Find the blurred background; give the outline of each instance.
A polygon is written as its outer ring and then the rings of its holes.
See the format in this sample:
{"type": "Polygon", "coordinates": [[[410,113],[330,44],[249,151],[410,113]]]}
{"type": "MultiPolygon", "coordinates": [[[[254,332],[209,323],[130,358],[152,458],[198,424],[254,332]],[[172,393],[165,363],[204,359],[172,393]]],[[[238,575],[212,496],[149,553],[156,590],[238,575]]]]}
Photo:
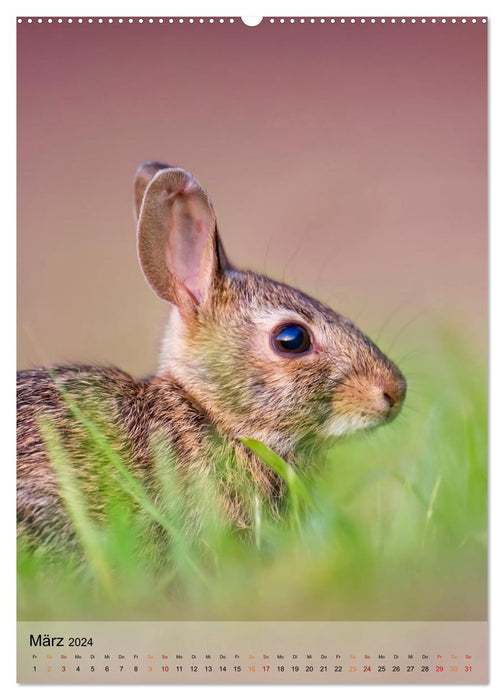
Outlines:
{"type": "Polygon", "coordinates": [[[138,165],[148,159],[162,160],[192,171],[212,196],[225,246],[234,263],[287,281],[318,297],[357,322],[370,335],[377,338],[384,326],[395,333],[414,328],[418,318],[438,317],[459,322],[473,342],[486,346],[486,24],[323,24],[270,24],[268,20],[251,29],[238,19],[232,24],[168,24],[22,24],[18,26],[18,142],[18,360],[20,369],[55,362],[111,363],[140,376],[155,370],[164,309],[145,282],[136,259],[131,180],[138,165]]]}

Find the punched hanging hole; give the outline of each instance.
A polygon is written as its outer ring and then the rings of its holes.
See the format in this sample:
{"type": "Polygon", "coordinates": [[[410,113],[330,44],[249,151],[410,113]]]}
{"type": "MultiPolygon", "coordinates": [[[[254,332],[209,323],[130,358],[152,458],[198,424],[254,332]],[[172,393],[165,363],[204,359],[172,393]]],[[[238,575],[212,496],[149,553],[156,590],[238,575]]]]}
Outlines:
{"type": "Polygon", "coordinates": [[[246,25],[250,27],[258,26],[261,22],[263,18],[261,17],[249,16],[247,17],[241,17],[242,22],[246,25]]]}

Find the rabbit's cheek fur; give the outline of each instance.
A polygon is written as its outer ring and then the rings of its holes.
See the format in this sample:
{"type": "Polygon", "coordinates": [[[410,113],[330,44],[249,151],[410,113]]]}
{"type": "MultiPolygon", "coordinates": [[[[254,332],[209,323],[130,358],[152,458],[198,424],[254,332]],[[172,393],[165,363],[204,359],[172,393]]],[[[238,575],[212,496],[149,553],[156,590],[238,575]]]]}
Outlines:
{"type": "Polygon", "coordinates": [[[315,401],[313,382],[307,382],[307,376],[320,377],[320,371],[313,367],[313,358],[307,356],[293,360],[274,354],[269,342],[269,334],[253,325],[237,323],[236,318],[230,318],[214,326],[209,319],[189,326],[173,311],[163,346],[165,354],[162,363],[164,370],[179,382],[201,406],[222,433],[257,439],[284,453],[300,438],[317,431],[330,415],[330,391],[322,402],[318,394],[315,401]]]}

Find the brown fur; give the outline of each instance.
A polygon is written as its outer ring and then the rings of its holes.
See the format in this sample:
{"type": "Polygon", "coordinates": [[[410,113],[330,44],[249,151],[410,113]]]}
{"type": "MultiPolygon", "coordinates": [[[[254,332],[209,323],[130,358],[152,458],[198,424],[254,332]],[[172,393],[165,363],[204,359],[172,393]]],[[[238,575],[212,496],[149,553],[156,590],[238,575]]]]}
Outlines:
{"type": "MultiPolygon", "coordinates": [[[[242,437],[258,439],[298,466],[304,446],[363,428],[370,428],[393,418],[403,402],[406,384],[400,372],[367,337],[349,321],[317,301],[288,286],[250,272],[233,269],[227,261],[217,231],[213,209],[207,195],[188,172],[150,162],[138,171],[135,186],[139,257],[146,277],[157,294],[172,305],[158,373],[146,380],[136,380],[118,369],[77,366],[30,370],[19,373],[18,396],[18,519],[21,533],[44,546],[69,543],[75,534],[59,494],[58,484],[41,432],[41,417],[50,418],[88,496],[92,513],[99,518],[101,480],[115,475],[97,471],[97,450],[71,406],[96,425],[121,459],[152,492],[153,444],[173,454],[180,475],[203,475],[216,470],[216,444],[221,459],[231,460],[234,468],[254,482],[265,503],[276,513],[285,490],[279,477],[236,439],[242,437]],[[274,352],[270,340],[273,329],[284,322],[300,323],[310,330],[312,351],[299,355],[284,355],[274,352]]],[[[219,507],[230,522],[248,528],[251,514],[231,479],[220,475],[219,507]]]]}

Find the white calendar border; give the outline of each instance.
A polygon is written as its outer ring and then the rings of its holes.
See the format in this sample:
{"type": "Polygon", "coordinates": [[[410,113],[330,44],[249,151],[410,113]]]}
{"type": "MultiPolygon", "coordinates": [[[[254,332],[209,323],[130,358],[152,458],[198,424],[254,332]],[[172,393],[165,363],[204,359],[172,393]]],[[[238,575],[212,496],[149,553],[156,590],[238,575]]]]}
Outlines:
{"type": "MultiPolygon", "coordinates": [[[[3,340],[1,344],[4,391],[1,409],[3,436],[2,494],[5,500],[1,507],[3,552],[7,552],[7,560],[2,568],[4,575],[1,645],[3,677],[0,683],[12,695],[35,693],[41,699],[67,696],[69,687],[15,686],[15,571],[13,410],[15,353],[13,339],[15,331],[15,309],[13,300],[15,292],[15,177],[15,34],[13,25],[15,16],[69,16],[89,16],[129,14],[147,16],[301,16],[374,16],[377,12],[385,16],[489,16],[490,94],[490,203],[491,260],[490,264],[491,294],[491,391],[490,510],[491,522],[490,555],[490,608],[491,618],[490,665],[491,681],[489,686],[428,686],[429,698],[463,698],[472,693],[500,697],[504,691],[503,654],[504,603],[499,592],[504,590],[503,562],[498,547],[503,529],[504,513],[500,500],[504,491],[504,459],[502,437],[504,418],[500,397],[504,391],[502,359],[504,355],[503,326],[498,317],[504,305],[503,247],[504,243],[503,190],[503,137],[496,125],[504,123],[502,84],[504,73],[504,12],[500,3],[460,0],[456,2],[378,1],[342,2],[282,0],[234,2],[228,0],[171,2],[154,2],[145,0],[141,3],[88,0],[88,2],[48,1],[42,4],[32,2],[17,2],[2,10],[1,35],[4,104],[2,108],[2,152],[6,161],[2,170],[2,189],[4,206],[3,237],[5,251],[1,258],[3,340]]],[[[372,690],[362,686],[289,686],[272,687],[240,686],[197,686],[210,700],[238,693],[245,698],[264,694],[278,697],[288,693],[290,699],[304,697],[308,688],[318,694],[334,697],[335,693],[353,696],[372,691],[374,699],[401,697],[405,692],[423,697],[425,686],[372,686],[372,690]]],[[[184,698],[194,693],[195,686],[150,686],[148,692],[154,696],[184,698]]],[[[72,686],[72,696],[83,697],[100,692],[101,687],[109,696],[116,691],[111,686],[72,686]]],[[[120,686],[121,698],[138,697],[137,686],[120,686]]]]}

